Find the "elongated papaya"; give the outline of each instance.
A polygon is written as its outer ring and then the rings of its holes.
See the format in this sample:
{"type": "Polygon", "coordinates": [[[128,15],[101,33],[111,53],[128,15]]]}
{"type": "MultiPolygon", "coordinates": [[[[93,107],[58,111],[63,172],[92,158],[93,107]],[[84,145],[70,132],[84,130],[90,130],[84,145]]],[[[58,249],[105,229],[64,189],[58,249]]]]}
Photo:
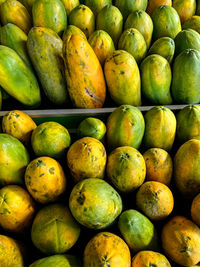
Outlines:
{"type": "Polygon", "coordinates": [[[39,27],[33,27],[30,32],[28,36],[27,44],[28,52],[32,61],[41,83],[44,91],[48,99],[53,103],[57,105],[61,105],[67,102],[68,98],[66,82],[63,74],[64,64],[62,57],[62,49],[63,43],[59,36],[52,30],[47,28],[39,27]]]}
{"type": "Polygon", "coordinates": [[[63,52],[65,64],[65,72],[68,88],[69,95],[74,106],[80,108],[99,108],[103,106],[105,99],[106,94],[106,90],[105,81],[101,65],[95,53],[92,48],[86,40],[78,34],[73,34],[63,43],[63,52]]]}

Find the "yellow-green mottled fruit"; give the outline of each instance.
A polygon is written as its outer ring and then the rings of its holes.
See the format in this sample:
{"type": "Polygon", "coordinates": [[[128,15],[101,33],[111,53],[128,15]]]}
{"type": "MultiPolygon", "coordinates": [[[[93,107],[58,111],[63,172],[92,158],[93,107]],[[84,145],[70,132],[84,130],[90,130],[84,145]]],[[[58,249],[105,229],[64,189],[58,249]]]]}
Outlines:
{"type": "Polygon", "coordinates": [[[80,0],[62,0],[63,3],[66,11],[67,16],[69,15],[72,10],[80,4],[79,1],[80,0]]]}
{"type": "Polygon", "coordinates": [[[166,267],[171,267],[171,265],[167,259],[163,254],[157,252],[151,251],[144,251],[146,250],[139,252],[134,256],[132,260],[132,264],[131,267],[145,267],[149,266],[166,267]]]}
{"type": "Polygon", "coordinates": [[[185,22],[182,26],[183,29],[187,29],[190,28],[196,31],[200,34],[200,16],[194,15],[196,16],[193,16],[185,22]]]}
{"type": "Polygon", "coordinates": [[[82,31],[81,29],[74,25],[68,25],[67,29],[65,30],[62,36],[63,43],[65,43],[67,40],[72,34],[78,34],[82,36],[83,38],[87,40],[86,36],[85,35],[82,31]]]}
{"type": "Polygon", "coordinates": [[[101,9],[107,5],[111,5],[112,4],[112,0],[85,0],[85,5],[89,7],[93,12],[95,16],[101,11],[101,9]]]}
{"type": "Polygon", "coordinates": [[[182,24],[189,19],[194,15],[195,15],[196,7],[196,0],[173,0],[172,6],[174,7],[179,15],[180,19],[182,24]]]}

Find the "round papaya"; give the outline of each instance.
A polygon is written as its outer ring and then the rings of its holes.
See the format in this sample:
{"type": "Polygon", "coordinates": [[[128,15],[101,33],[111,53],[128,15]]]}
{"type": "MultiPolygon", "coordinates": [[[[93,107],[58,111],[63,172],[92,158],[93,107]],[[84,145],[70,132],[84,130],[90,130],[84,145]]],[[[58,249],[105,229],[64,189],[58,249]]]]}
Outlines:
{"type": "Polygon", "coordinates": [[[112,4],[112,0],[85,0],[85,5],[89,7],[93,12],[96,17],[97,15],[101,10],[101,9],[107,5],[111,5],[112,4]]]}
{"type": "Polygon", "coordinates": [[[120,196],[114,188],[102,179],[94,178],[89,178],[82,181],[75,185],[71,192],[69,200],[69,206],[73,216],[79,223],[88,228],[97,230],[98,229],[103,229],[111,225],[119,215],[122,210],[122,200],[120,196]]]}
{"type": "Polygon", "coordinates": [[[144,251],[146,250],[138,252],[132,259],[132,263],[131,267],[144,267],[149,266],[167,267],[171,267],[171,265],[167,259],[163,254],[157,252],[151,251],[144,251]]]}
{"type": "Polygon", "coordinates": [[[87,39],[85,35],[82,30],[77,27],[78,26],[72,25],[68,25],[67,29],[64,31],[62,37],[63,43],[67,41],[68,37],[69,39],[71,35],[74,34],[80,34],[86,41],[87,39]]]}
{"type": "Polygon", "coordinates": [[[198,193],[194,199],[193,199],[191,207],[191,215],[193,222],[197,224],[200,228],[200,192],[199,195],[198,193]]]}
{"type": "Polygon", "coordinates": [[[190,28],[196,31],[200,34],[200,16],[193,16],[185,22],[182,26],[183,29],[187,29],[190,28]]]}
{"type": "Polygon", "coordinates": [[[180,19],[182,24],[194,15],[195,15],[196,7],[196,0],[173,0],[173,5],[172,5],[176,10],[179,15],[180,19]]]}
{"type": "Polygon", "coordinates": [[[146,11],[151,17],[151,15],[156,8],[162,5],[165,5],[172,6],[172,0],[149,0],[148,3],[146,11]]]}

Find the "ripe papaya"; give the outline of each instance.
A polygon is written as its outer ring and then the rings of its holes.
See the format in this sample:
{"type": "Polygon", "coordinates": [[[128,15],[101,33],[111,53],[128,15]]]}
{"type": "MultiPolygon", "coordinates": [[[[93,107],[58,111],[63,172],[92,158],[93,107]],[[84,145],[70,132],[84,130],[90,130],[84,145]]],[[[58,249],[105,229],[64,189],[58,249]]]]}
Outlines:
{"type": "Polygon", "coordinates": [[[82,31],[82,30],[77,27],[74,25],[68,25],[67,29],[64,31],[62,37],[63,43],[66,42],[67,39],[73,34],[80,34],[83,38],[87,40],[86,36],[85,35],[82,31]]]}
{"type": "Polygon", "coordinates": [[[144,251],[146,250],[139,252],[133,257],[132,262],[132,267],[144,267],[149,266],[154,267],[152,266],[165,267],[171,267],[171,265],[167,259],[163,254],[157,252],[151,251],[144,251]]]}
{"type": "Polygon", "coordinates": [[[72,10],[80,4],[79,1],[80,0],[62,0],[63,3],[66,11],[67,16],[69,15],[72,10]]]}
{"type": "Polygon", "coordinates": [[[146,11],[151,17],[151,15],[156,8],[162,5],[165,5],[172,6],[172,0],[149,0],[148,3],[146,11]]]}
{"type": "Polygon", "coordinates": [[[195,14],[196,8],[196,0],[173,0],[173,4],[172,5],[176,10],[179,15],[180,19],[182,24],[195,14]]]}

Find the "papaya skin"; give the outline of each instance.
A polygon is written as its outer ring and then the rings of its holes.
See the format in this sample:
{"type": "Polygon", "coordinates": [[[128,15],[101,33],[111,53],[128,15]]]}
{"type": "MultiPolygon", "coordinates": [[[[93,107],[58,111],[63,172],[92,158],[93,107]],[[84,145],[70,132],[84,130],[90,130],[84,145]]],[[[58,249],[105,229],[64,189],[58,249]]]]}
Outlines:
{"type": "Polygon", "coordinates": [[[157,252],[151,251],[144,251],[146,250],[139,252],[134,256],[132,260],[132,264],[131,267],[145,267],[149,266],[167,267],[171,267],[171,265],[167,259],[163,254],[157,252]]]}
{"type": "Polygon", "coordinates": [[[172,6],[172,0],[149,0],[148,3],[146,11],[150,16],[156,8],[162,5],[165,5],[172,6]]]}
{"type": "Polygon", "coordinates": [[[179,15],[180,19],[182,24],[194,15],[195,15],[196,7],[196,0],[173,0],[173,5],[172,5],[176,10],[179,15]]]}

